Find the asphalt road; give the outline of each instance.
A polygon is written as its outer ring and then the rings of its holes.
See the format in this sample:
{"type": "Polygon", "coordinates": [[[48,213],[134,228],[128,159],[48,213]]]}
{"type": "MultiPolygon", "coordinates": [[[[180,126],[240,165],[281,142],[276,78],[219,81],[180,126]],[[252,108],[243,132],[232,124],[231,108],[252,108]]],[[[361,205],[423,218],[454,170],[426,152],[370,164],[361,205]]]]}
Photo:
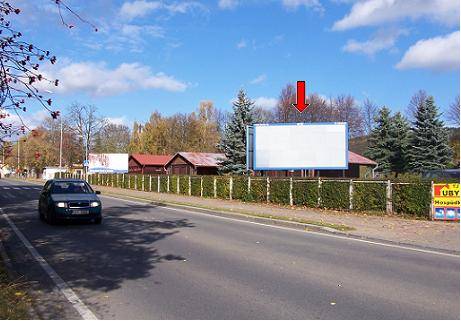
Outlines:
{"type": "Polygon", "coordinates": [[[31,184],[2,180],[0,182],[0,207],[5,215],[0,217],[0,228],[6,239],[4,243],[13,265],[29,284],[40,303],[36,305],[37,314],[46,318],[79,318],[80,316],[25,247],[7,222],[6,215],[46,261],[94,314],[97,318],[138,319],[417,319],[460,319],[460,281],[459,256],[430,253],[374,244],[302,231],[278,228],[211,216],[206,214],[137,203],[102,196],[104,219],[102,225],[78,224],[51,226],[38,220],[37,209],[38,186],[31,184]]]}

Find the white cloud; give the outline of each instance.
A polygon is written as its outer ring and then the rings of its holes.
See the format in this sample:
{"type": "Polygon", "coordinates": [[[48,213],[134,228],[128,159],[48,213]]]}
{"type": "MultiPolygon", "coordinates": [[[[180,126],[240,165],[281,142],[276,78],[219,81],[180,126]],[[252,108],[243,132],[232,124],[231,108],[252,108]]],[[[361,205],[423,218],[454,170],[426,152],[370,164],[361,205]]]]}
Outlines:
{"type": "Polygon", "coordinates": [[[258,76],[250,81],[250,84],[259,84],[263,83],[267,78],[267,75],[266,74],[262,74],[258,76]]]}
{"type": "Polygon", "coordinates": [[[14,128],[24,125],[29,129],[33,129],[39,126],[46,119],[51,117],[50,112],[42,109],[37,111],[33,113],[27,112],[10,113],[5,120],[8,124],[12,124],[14,128]]]}
{"type": "Polygon", "coordinates": [[[124,2],[120,10],[120,15],[126,19],[126,20],[130,20],[138,17],[142,17],[147,15],[151,12],[159,9],[162,7],[162,3],[159,1],[153,1],[138,0],[131,2],[124,2]]]}
{"type": "Polygon", "coordinates": [[[455,70],[459,70],[460,62],[460,31],[456,31],[450,34],[433,38],[420,40],[408,49],[401,60],[396,66],[397,69],[412,69],[416,68],[427,69],[438,71],[455,70]]]}
{"type": "Polygon", "coordinates": [[[128,125],[129,123],[128,118],[127,120],[126,116],[123,116],[119,117],[106,117],[106,121],[109,123],[116,125],[128,125]]]}
{"type": "Polygon", "coordinates": [[[245,40],[243,38],[241,41],[237,43],[237,48],[240,49],[247,47],[247,44],[245,40]]]}
{"type": "Polygon", "coordinates": [[[155,89],[176,92],[180,92],[186,90],[189,85],[161,72],[153,74],[148,66],[137,63],[123,63],[113,69],[108,68],[104,62],[97,63],[89,62],[69,63],[65,67],[49,69],[44,69],[45,76],[49,79],[59,79],[59,87],[45,88],[46,86],[40,89],[51,89],[58,93],[65,93],[84,92],[94,96],[106,96],[144,89],[155,89]]]}
{"type": "Polygon", "coordinates": [[[218,4],[219,8],[224,9],[233,9],[237,7],[239,3],[239,1],[237,0],[219,0],[218,4]]]}
{"type": "Polygon", "coordinates": [[[278,102],[279,101],[275,98],[265,97],[259,97],[254,100],[254,104],[256,107],[260,107],[266,109],[271,109],[276,107],[278,102]]]}
{"type": "Polygon", "coordinates": [[[348,40],[347,44],[342,47],[343,51],[354,53],[360,53],[371,56],[380,51],[390,49],[395,49],[395,44],[399,36],[409,33],[405,30],[401,29],[399,30],[381,30],[377,33],[369,40],[362,42],[357,41],[353,39],[348,40]]]}
{"type": "Polygon", "coordinates": [[[143,17],[149,15],[152,11],[164,10],[171,14],[175,14],[179,13],[183,14],[195,9],[206,10],[206,7],[200,3],[195,1],[180,1],[169,3],[164,2],[166,1],[156,1],[136,0],[131,2],[124,2],[120,9],[119,13],[122,18],[129,21],[139,17],[143,17]]]}
{"type": "Polygon", "coordinates": [[[322,6],[318,0],[282,0],[282,5],[286,8],[291,10],[296,9],[301,6],[303,6],[307,8],[312,8],[318,11],[322,11],[324,10],[322,6]]]}
{"type": "Polygon", "coordinates": [[[334,23],[333,30],[343,30],[366,26],[375,26],[402,20],[408,18],[414,20],[424,18],[446,25],[455,25],[459,24],[459,20],[460,6],[458,1],[454,0],[364,0],[355,2],[350,12],[342,19],[334,23]]]}

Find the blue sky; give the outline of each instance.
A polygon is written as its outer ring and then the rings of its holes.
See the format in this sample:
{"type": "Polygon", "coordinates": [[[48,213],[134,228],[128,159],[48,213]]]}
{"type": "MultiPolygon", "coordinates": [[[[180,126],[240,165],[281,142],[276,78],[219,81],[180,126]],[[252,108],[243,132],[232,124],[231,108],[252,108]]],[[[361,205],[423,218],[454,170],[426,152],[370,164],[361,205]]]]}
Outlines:
{"type": "MultiPolygon", "coordinates": [[[[99,31],[95,33],[89,25],[75,20],[73,16],[65,16],[66,22],[76,26],[71,29],[63,27],[52,0],[14,0],[14,4],[22,9],[22,14],[14,19],[14,26],[25,34],[26,39],[43,48],[48,49],[59,58],[54,67],[44,66],[43,71],[47,76],[60,79],[61,86],[53,90],[53,98],[58,108],[64,108],[74,101],[96,105],[102,114],[130,126],[133,120],[146,121],[152,111],[157,110],[165,114],[193,111],[204,100],[212,100],[216,107],[230,110],[232,100],[240,88],[245,88],[252,99],[265,108],[273,107],[282,88],[288,83],[295,84],[297,80],[307,80],[307,93],[316,92],[327,97],[342,94],[352,94],[360,104],[367,97],[379,105],[385,105],[396,111],[405,109],[411,97],[417,90],[422,89],[435,96],[437,104],[443,111],[459,93],[459,47],[459,2],[455,0],[265,0],[166,1],[160,0],[115,1],[105,0],[66,0],[68,4],[83,17],[97,26],[99,31]]],[[[33,124],[46,115],[33,106],[24,120],[33,124]]]]}

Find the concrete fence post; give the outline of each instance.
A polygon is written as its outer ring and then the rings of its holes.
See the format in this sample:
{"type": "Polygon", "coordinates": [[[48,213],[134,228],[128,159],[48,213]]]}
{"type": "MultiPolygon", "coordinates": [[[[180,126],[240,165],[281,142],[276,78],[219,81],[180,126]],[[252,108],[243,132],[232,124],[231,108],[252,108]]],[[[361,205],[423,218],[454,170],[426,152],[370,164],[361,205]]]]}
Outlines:
{"type": "Polygon", "coordinates": [[[122,177],[122,188],[125,188],[125,175],[123,172],[122,177]]]}
{"type": "Polygon", "coordinates": [[[142,178],[142,191],[145,191],[145,176],[143,173],[142,178]]]}
{"type": "Polygon", "coordinates": [[[218,178],[214,177],[213,184],[213,188],[214,198],[217,198],[217,179],[218,178]]]}
{"type": "Polygon", "coordinates": [[[152,190],[152,175],[149,175],[149,192],[153,191],[152,190]]]}
{"type": "Polygon", "coordinates": [[[119,184],[119,174],[116,174],[116,187],[120,187],[119,184]]]}
{"type": "Polygon", "coordinates": [[[270,201],[270,179],[268,176],[266,179],[266,202],[269,203],[270,201]]]}
{"type": "Polygon", "coordinates": [[[179,194],[180,192],[180,176],[177,176],[176,193],[179,194]]]}
{"type": "Polygon", "coordinates": [[[294,178],[290,177],[290,181],[289,194],[289,198],[290,206],[293,206],[293,179],[294,178]]]}
{"type": "Polygon", "coordinates": [[[386,213],[388,214],[392,214],[393,210],[392,197],[392,185],[390,180],[387,181],[386,190],[386,213]]]}
{"type": "Polygon", "coordinates": [[[247,193],[250,194],[251,192],[251,178],[252,177],[248,176],[247,189],[247,193]]]}
{"type": "Polygon", "coordinates": [[[157,192],[160,193],[160,181],[161,183],[160,175],[158,175],[157,180],[158,183],[157,186],[158,184],[157,188],[157,192]]]}
{"type": "Polygon", "coordinates": [[[349,184],[349,210],[353,210],[353,181],[354,180],[350,179],[349,184]]]}
{"type": "Polygon", "coordinates": [[[318,194],[317,205],[320,209],[321,205],[321,190],[322,182],[319,176],[318,181],[318,194]]]}
{"type": "Polygon", "coordinates": [[[134,189],[137,190],[138,186],[138,179],[137,181],[138,175],[135,175],[134,180],[134,189]]]}
{"type": "Polygon", "coordinates": [[[170,191],[170,177],[168,174],[167,179],[167,193],[171,192],[170,191]]]}
{"type": "Polygon", "coordinates": [[[188,179],[188,195],[191,196],[191,176],[189,176],[188,179]]]}
{"type": "Polygon", "coordinates": [[[128,184],[128,189],[131,189],[131,182],[130,175],[127,176],[128,183],[127,186],[128,184]]]}
{"type": "Polygon", "coordinates": [[[114,176],[115,175],[111,174],[111,187],[114,187],[114,176]]]}
{"type": "Polygon", "coordinates": [[[200,176],[200,196],[203,197],[203,178],[204,177],[200,176]]]}
{"type": "Polygon", "coordinates": [[[233,179],[232,175],[229,179],[229,199],[232,200],[233,194],[233,179]]]}

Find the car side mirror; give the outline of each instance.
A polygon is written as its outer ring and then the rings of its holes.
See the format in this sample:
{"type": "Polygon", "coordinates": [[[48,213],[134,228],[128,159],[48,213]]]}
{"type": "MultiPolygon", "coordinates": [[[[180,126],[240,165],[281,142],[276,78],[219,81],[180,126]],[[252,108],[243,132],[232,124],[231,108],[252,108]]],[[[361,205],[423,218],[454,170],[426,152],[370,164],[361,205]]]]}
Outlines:
{"type": "Polygon", "coordinates": [[[95,191],[95,194],[99,194],[98,195],[102,193],[99,191],[95,191]]]}

